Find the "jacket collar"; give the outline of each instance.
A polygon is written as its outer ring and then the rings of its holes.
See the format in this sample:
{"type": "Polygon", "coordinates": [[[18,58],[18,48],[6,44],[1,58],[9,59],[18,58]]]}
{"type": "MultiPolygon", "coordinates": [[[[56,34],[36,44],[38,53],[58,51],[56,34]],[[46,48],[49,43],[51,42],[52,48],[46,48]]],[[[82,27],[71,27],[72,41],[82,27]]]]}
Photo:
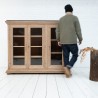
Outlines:
{"type": "Polygon", "coordinates": [[[72,12],[66,12],[66,15],[72,15],[72,12]]]}

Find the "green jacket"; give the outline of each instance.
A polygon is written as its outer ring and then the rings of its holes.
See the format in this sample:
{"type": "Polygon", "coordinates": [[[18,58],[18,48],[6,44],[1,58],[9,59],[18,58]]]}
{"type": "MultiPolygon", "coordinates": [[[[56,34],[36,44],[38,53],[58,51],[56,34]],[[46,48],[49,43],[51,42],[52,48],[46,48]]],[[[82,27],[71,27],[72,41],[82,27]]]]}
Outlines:
{"type": "Polygon", "coordinates": [[[58,26],[56,29],[56,39],[62,44],[76,44],[77,42],[77,37],[79,41],[82,41],[82,37],[80,24],[78,18],[76,16],[69,14],[71,15],[67,14],[65,16],[61,17],[59,21],[58,26]]]}

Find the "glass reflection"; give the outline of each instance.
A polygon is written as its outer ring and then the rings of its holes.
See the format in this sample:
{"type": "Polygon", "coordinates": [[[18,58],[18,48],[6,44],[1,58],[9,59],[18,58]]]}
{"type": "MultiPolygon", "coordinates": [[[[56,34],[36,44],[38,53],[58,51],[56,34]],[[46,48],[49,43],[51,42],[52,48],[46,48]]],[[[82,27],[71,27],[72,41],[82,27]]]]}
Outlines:
{"type": "Polygon", "coordinates": [[[13,65],[24,65],[24,58],[13,58],[13,65]]]}
{"type": "Polygon", "coordinates": [[[42,65],[42,58],[31,58],[31,65],[42,65]]]}
{"type": "Polygon", "coordinates": [[[62,54],[51,54],[51,65],[62,65],[62,54]]]}
{"type": "Polygon", "coordinates": [[[24,37],[13,37],[13,46],[24,46],[24,37]]]}
{"type": "Polygon", "coordinates": [[[31,56],[42,56],[42,47],[31,47],[31,56]]]}
{"type": "Polygon", "coordinates": [[[31,35],[42,35],[42,28],[31,28],[31,35]]]}
{"type": "Polygon", "coordinates": [[[31,37],[31,46],[42,46],[42,37],[31,37]]]}
{"type": "Polygon", "coordinates": [[[13,35],[24,35],[24,28],[13,28],[13,35]]]}
{"type": "Polygon", "coordinates": [[[24,47],[14,47],[13,50],[13,56],[24,56],[24,47]]]}
{"type": "Polygon", "coordinates": [[[57,41],[51,41],[51,52],[62,52],[62,48],[58,46],[58,45],[57,41]]]}
{"type": "Polygon", "coordinates": [[[56,39],[56,31],[55,33],[56,28],[51,28],[51,39],[56,39]]]}

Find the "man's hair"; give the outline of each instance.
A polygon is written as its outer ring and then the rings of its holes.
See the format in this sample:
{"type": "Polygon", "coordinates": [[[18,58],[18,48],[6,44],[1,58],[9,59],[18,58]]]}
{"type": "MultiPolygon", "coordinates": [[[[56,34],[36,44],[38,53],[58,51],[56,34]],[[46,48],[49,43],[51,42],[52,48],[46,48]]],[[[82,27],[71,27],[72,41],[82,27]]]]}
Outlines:
{"type": "Polygon", "coordinates": [[[65,5],[64,10],[65,8],[65,12],[73,12],[73,9],[71,5],[70,4],[66,4],[68,5],[65,5]]]}

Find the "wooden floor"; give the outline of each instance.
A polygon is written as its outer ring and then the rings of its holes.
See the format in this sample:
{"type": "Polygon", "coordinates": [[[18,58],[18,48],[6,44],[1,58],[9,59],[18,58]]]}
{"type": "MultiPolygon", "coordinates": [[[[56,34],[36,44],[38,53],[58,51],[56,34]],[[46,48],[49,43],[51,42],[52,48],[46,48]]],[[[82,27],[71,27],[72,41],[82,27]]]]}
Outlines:
{"type": "Polygon", "coordinates": [[[73,68],[72,70],[73,76],[70,78],[66,78],[64,74],[13,74],[7,75],[5,72],[7,68],[5,67],[0,67],[0,98],[98,98],[98,82],[90,81],[89,78],[89,68],[73,68]]]}

